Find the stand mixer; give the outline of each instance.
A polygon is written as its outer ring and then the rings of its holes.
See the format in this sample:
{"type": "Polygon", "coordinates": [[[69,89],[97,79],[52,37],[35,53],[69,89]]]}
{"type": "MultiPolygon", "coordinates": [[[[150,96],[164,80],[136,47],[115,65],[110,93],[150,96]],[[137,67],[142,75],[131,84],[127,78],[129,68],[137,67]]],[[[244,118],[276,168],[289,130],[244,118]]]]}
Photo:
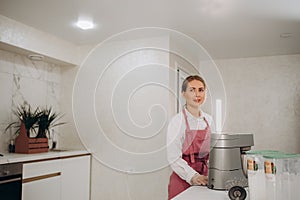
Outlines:
{"type": "Polygon", "coordinates": [[[231,199],[246,199],[246,192],[244,188],[248,186],[247,175],[246,169],[247,169],[245,156],[245,152],[251,149],[254,144],[253,138],[253,134],[238,134],[240,133],[228,134],[211,134],[211,148],[209,163],[208,188],[216,190],[228,190],[228,194],[231,199]]]}

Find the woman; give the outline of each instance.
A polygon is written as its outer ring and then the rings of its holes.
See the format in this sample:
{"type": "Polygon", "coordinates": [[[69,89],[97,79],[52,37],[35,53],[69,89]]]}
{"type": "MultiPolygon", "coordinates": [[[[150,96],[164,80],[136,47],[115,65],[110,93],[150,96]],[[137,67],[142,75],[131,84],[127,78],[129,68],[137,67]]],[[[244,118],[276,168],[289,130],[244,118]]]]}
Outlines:
{"type": "Polygon", "coordinates": [[[182,94],[186,101],[186,104],[180,113],[174,116],[169,123],[167,136],[168,152],[168,161],[170,162],[173,173],[171,174],[168,189],[168,199],[172,198],[192,185],[207,185],[208,181],[207,174],[208,176],[208,167],[207,165],[209,156],[210,144],[210,126],[212,122],[212,117],[201,110],[200,107],[204,102],[206,98],[206,90],[207,92],[205,81],[201,77],[194,75],[186,78],[182,85],[182,94]]]}

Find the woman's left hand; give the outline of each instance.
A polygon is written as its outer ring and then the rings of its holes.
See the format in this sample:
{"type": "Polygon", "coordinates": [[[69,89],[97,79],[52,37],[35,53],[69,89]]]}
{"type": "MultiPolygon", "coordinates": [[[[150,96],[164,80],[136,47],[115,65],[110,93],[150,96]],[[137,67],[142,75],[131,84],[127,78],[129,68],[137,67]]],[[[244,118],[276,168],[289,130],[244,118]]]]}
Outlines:
{"type": "Polygon", "coordinates": [[[203,186],[208,184],[208,177],[203,175],[201,175],[197,173],[197,174],[194,175],[191,180],[192,185],[203,185],[203,186]]]}

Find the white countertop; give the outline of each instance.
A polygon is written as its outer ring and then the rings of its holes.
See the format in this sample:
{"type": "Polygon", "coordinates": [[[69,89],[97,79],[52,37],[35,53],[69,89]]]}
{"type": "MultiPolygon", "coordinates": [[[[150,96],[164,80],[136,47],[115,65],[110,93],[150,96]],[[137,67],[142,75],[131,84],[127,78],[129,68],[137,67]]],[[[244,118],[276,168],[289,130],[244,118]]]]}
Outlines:
{"type": "Polygon", "coordinates": [[[0,164],[12,163],[21,162],[25,162],[37,160],[48,159],[55,158],[59,158],[84,154],[88,154],[89,152],[86,150],[53,150],[55,151],[50,150],[50,151],[42,153],[23,154],[15,153],[7,153],[0,157],[0,164]]]}
{"type": "MultiPolygon", "coordinates": [[[[210,189],[205,186],[192,186],[186,190],[175,197],[171,200],[197,200],[201,199],[210,200],[229,200],[228,194],[227,191],[223,191],[215,190],[210,189]]],[[[247,197],[246,200],[249,199],[247,193],[247,197]]]]}

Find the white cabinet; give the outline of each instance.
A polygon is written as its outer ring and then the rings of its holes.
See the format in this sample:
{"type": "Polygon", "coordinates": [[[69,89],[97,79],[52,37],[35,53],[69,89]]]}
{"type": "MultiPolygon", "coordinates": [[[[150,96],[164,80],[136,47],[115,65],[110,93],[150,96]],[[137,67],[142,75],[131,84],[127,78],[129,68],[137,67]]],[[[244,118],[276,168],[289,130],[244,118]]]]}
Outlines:
{"type": "Polygon", "coordinates": [[[60,198],[60,177],[55,176],[57,177],[53,177],[45,179],[35,181],[23,184],[22,195],[22,199],[25,200],[59,200],[60,198]]]}
{"type": "Polygon", "coordinates": [[[23,168],[22,200],[89,200],[90,194],[90,155],[79,155],[56,158],[57,159],[44,160],[36,162],[24,163],[23,168]]]}
{"type": "Polygon", "coordinates": [[[64,159],[60,160],[62,161],[62,173],[61,186],[62,190],[61,191],[61,200],[89,200],[90,186],[90,157],[89,155],[87,156],[83,156],[64,159]]]}
{"type": "Polygon", "coordinates": [[[47,200],[60,199],[61,185],[61,164],[60,160],[51,160],[47,161],[38,162],[23,164],[23,173],[22,196],[22,200],[42,200],[40,199],[47,200]]]}

